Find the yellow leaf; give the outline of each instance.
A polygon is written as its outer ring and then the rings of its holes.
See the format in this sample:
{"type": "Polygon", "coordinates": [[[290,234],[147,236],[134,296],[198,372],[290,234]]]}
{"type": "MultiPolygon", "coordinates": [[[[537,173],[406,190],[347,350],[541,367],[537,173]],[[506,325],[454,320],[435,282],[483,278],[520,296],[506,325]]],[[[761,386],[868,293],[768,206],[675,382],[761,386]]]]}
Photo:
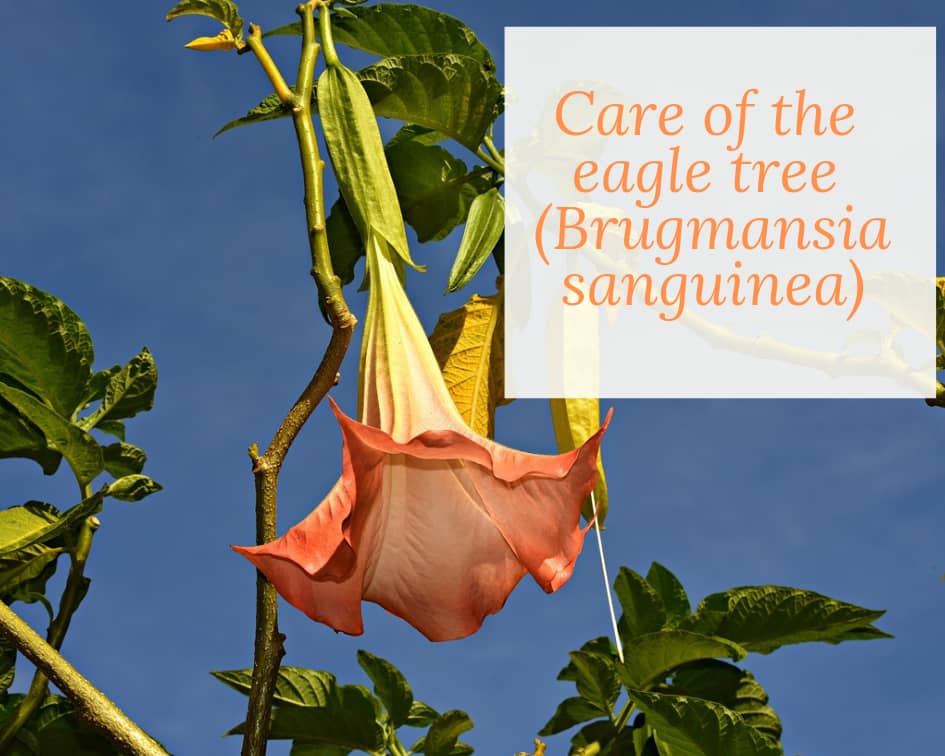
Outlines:
{"type": "Polygon", "coordinates": [[[185,45],[186,48],[202,51],[233,50],[240,46],[229,29],[224,29],[215,37],[198,37],[185,45]]]}
{"type": "MultiPolygon", "coordinates": [[[[561,453],[573,450],[582,444],[600,428],[599,399],[595,398],[577,399],[550,399],[552,419],[558,448],[561,453]]],[[[594,497],[597,505],[598,521],[602,528],[608,511],[608,494],[602,459],[599,453],[597,463],[598,475],[594,490],[594,497]]],[[[581,512],[588,522],[593,518],[593,507],[589,496],[581,512]]]]}
{"type": "Polygon", "coordinates": [[[464,420],[475,433],[491,438],[495,436],[495,407],[503,401],[504,385],[504,372],[503,293],[500,284],[498,293],[485,297],[473,295],[463,307],[441,315],[430,337],[431,345],[452,398],[464,420]]]}

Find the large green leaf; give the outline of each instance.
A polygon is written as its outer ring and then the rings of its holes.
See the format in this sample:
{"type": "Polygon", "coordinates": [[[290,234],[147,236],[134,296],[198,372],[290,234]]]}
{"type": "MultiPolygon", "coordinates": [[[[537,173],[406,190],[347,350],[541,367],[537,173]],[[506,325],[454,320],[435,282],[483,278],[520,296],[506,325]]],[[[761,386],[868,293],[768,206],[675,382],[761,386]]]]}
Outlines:
{"type": "Polygon", "coordinates": [[[745,650],[733,642],[681,630],[665,630],[635,637],[624,643],[624,664],[617,666],[622,682],[629,688],[645,689],[666,677],[671,671],[684,664],[700,660],[718,658],[730,658],[737,661],[746,655],[745,650]]]}
{"type": "Polygon", "coordinates": [[[456,292],[469,283],[490,256],[501,238],[504,231],[505,214],[504,199],[497,188],[492,188],[473,199],[468,211],[468,216],[461,243],[448,278],[447,292],[456,292]]]}
{"type": "MultiPolygon", "coordinates": [[[[330,696],[336,685],[334,676],[330,673],[297,667],[283,666],[278,671],[273,699],[275,705],[285,705],[303,707],[322,707],[327,705],[330,696]]],[[[215,678],[244,695],[249,695],[252,683],[252,669],[245,670],[217,671],[210,672],[215,678]]]]}
{"type": "MultiPolygon", "coordinates": [[[[356,7],[343,14],[337,14],[332,17],[332,35],[335,42],[384,57],[433,53],[453,53],[467,56],[495,68],[494,60],[488,50],[468,27],[456,18],[422,6],[407,4],[380,3],[376,5],[356,7]]],[[[301,24],[296,22],[267,32],[264,36],[288,34],[301,35],[301,24]]]]}
{"type": "Polygon", "coordinates": [[[73,424],[57,411],[52,409],[31,394],[0,382],[0,397],[15,408],[19,413],[42,432],[46,439],[47,446],[65,457],[81,486],[91,482],[104,468],[102,450],[95,440],[81,428],[73,424]]]}
{"type": "Polygon", "coordinates": [[[594,653],[582,651],[576,651],[569,654],[576,671],[576,684],[579,695],[600,710],[604,715],[609,716],[620,692],[620,684],[614,662],[594,653]]]}
{"type": "Polygon", "coordinates": [[[666,610],[659,595],[649,583],[640,575],[627,567],[622,566],[615,581],[615,591],[624,613],[618,623],[621,636],[625,644],[633,637],[655,632],[661,629],[666,621],[666,610]]]}
{"type": "Polygon", "coordinates": [[[41,466],[45,474],[50,475],[56,472],[63,456],[48,447],[45,436],[36,426],[24,419],[12,405],[0,399],[0,458],[24,458],[33,460],[41,466]]]}
{"type": "Polygon", "coordinates": [[[587,754],[591,756],[598,756],[602,748],[608,746],[617,735],[617,731],[613,723],[609,720],[598,720],[582,727],[571,737],[571,748],[569,752],[569,756],[583,756],[587,754]]]}
{"type": "Polygon", "coordinates": [[[488,178],[479,172],[468,172],[466,164],[441,146],[424,144],[416,140],[399,141],[386,149],[386,154],[404,218],[414,229],[420,242],[442,240],[457,226],[465,221],[475,200],[491,186],[488,178]]]}
{"type": "Polygon", "coordinates": [[[378,115],[422,126],[444,133],[475,152],[488,130],[503,109],[502,88],[490,67],[470,57],[448,54],[389,57],[361,70],[358,74],[378,115]]]}
{"type": "Polygon", "coordinates": [[[782,730],[780,719],[768,702],[768,694],[751,673],[726,662],[715,660],[705,660],[686,665],[675,672],[668,691],[674,695],[691,696],[716,702],[738,713],[750,725],[774,741],[779,742],[782,730]]]}
{"type": "Polygon", "coordinates": [[[374,692],[384,705],[392,723],[395,728],[399,727],[407,722],[413,702],[413,695],[410,686],[400,670],[388,661],[360,649],[357,653],[358,663],[371,680],[374,686],[374,692]]]}
{"type": "Polygon", "coordinates": [[[166,20],[170,21],[178,17],[186,15],[202,15],[210,17],[220,22],[233,33],[238,40],[242,38],[244,23],[239,13],[237,5],[230,0],[182,0],[166,14],[166,20]]]}
{"type": "Polygon", "coordinates": [[[736,588],[706,597],[700,604],[693,615],[679,625],[683,628],[708,635],[720,636],[734,641],[750,651],[767,654],[784,645],[815,641],[837,643],[848,640],[850,631],[867,628],[886,612],[879,610],[871,610],[830,598],[821,594],[796,588],[776,586],[753,586],[736,588]]]}
{"type": "Polygon", "coordinates": [[[71,418],[82,399],[91,374],[94,352],[88,330],[75,313],[56,297],[15,279],[0,277],[0,383],[5,381],[34,395],[65,418],[71,418]]]}
{"type": "Polygon", "coordinates": [[[719,704],[701,699],[631,690],[629,695],[646,717],[647,724],[654,727],[662,756],[782,756],[780,747],[746,723],[740,715],[719,704]]]}
{"type": "MultiPolygon", "coordinates": [[[[352,749],[361,749],[372,753],[382,750],[384,742],[384,730],[375,718],[376,713],[370,692],[361,686],[347,685],[333,688],[323,706],[277,706],[271,713],[270,739],[286,739],[298,742],[329,745],[352,749]]],[[[243,734],[246,724],[241,724],[226,734],[243,734]]]]}
{"type": "Polygon", "coordinates": [[[61,513],[49,504],[35,501],[5,509],[0,511],[0,557],[8,557],[35,544],[47,544],[73,530],[86,518],[100,511],[104,497],[104,489],[61,513]]]}
{"type": "Polygon", "coordinates": [[[646,581],[650,584],[659,596],[665,608],[667,617],[667,626],[674,627],[688,617],[691,613],[691,604],[684,587],[675,575],[660,563],[653,561],[646,576],[646,581]]]}

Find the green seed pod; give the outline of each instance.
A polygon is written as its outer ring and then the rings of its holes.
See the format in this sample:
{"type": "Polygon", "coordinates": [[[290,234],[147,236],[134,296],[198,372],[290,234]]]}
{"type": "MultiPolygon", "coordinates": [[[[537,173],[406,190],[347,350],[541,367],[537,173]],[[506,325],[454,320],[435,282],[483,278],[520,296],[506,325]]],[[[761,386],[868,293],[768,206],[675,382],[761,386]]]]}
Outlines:
{"type": "Polygon", "coordinates": [[[361,82],[351,70],[339,64],[328,66],[319,78],[317,86],[318,108],[329,154],[342,196],[364,243],[368,243],[372,232],[386,240],[402,259],[416,269],[423,270],[410,257],[400,205],[386,159],[382,140],[373,109],[361,82]]]}

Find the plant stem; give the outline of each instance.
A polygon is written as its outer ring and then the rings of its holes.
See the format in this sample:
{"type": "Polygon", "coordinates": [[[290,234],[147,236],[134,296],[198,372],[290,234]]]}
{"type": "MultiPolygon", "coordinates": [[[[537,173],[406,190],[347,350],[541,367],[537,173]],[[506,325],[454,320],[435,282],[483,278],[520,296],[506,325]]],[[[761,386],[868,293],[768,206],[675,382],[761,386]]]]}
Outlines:
{"type": "MultiPolygon", "coordinates": [[[[252,448],[256,496],[256,538],[258,545],[275,540],[278,480],[280,469],[294,440],[316,407],[338,379],[338,371],[348,348],[357,321],[348,309],[342,292],[340,279],[334,274],[327,239],[323,184],[324,163],[320,158],[312,120],[311,95],[315,65],[319,50],[314,27],[314,2],[299,5],[297,11],[302,18],[303,40],[296,89],[285,102],[291,102],[303,173],[306,218],[311,258],[311,273],[315,280],[319,296],[325,304],[332,324],[332,334],[324,355],[313,377],[287,415],[264,454],[260,455],[252,448]]],[[[243,756],[262,756],[266,753],[273,693],[281,659],[284,654],[283,637],[277,630],[278,607],[276,590],[262,574],[257,572],[256,628],[253,673],[242,752],[243,756]]],[[[249,43],[274,85],[283,78],[278,71],[267,68],[266,60],[271,61],[258,32],[251,34],[249,43]]]]}
{"type": "Polygon", "coordinates": [[[330,19],[329,3],[322,0],[319,4],[319,24],[322,43],[324,47],[324,54],[326,65],[333,67],[341,65],[341,63],[334,45],[330,19]]]}
{"type": "Polygon", "coordinates": [[[617,732],[621,732],[626,725],[634,708],[634,704],[632,700],[628,700],[624,705],[617,719],[614,723],[614,726],[617,732]]]}
{"type": "Polygon", "coordinates": [[[503,174],[505,165],[504,161],[504,157],[500,151],[496,148],[491,135],[486,135],[483,140],[484,143],[490,154],[497,163],[500,164],[503,174]]]}
{"type": "Polygon", "coordinates": [[[19,651],[35,665],[64,693],[71,699],[76,708],[76,712],[110,739],[122,752],[136,756],[167,756],[167,752],[123,713],[119,708],[77,671],[48,643],[4,603],[0,601],[0,632],[14,643],[19,651]]]}
{"type": "MultiPolygon", "coordinates": [[[[59,611],[50,624],[47,633],[47,643],[57,652],[61,647],[73,616],[85,595],[88,582],[84,575],[84,569],[91,546],[93,534],[100,524],[95,516],[89,516],[80,527],[75,544],[71,551],[71,564],[66,584],[60,599],[59,611]]],[[[0,754],[13,742],[19,731],[40,707],[48,694],[48,679],[41,669],[37,669],[26,694],[0,731],[0,754]]],[[[86,485],[82,488],[83,500],[91,494],[86,485]]]]}
{"type": "Polygon", "coordinates": [[[504,175],[504,165],[498,162],[483,149],[481,147],[476,150],[475,154],[495,171],[504,175]]]}

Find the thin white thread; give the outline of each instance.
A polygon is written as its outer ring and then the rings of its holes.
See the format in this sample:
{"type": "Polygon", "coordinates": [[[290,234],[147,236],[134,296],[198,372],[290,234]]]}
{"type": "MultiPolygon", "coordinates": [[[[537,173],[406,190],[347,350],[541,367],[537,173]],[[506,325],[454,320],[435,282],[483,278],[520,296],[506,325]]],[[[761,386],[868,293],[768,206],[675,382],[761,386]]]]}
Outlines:
{"type": "Polygon", "coordinates": [[[618,629],[606,563],[605,559],[597,508],[594,492],[592,491],[590,495],[594,519],[595,530],[597,538],[603,577],[614,637],[616,644],[617,652],[621,663],[624,662],[623,648],[618,629]]]}

